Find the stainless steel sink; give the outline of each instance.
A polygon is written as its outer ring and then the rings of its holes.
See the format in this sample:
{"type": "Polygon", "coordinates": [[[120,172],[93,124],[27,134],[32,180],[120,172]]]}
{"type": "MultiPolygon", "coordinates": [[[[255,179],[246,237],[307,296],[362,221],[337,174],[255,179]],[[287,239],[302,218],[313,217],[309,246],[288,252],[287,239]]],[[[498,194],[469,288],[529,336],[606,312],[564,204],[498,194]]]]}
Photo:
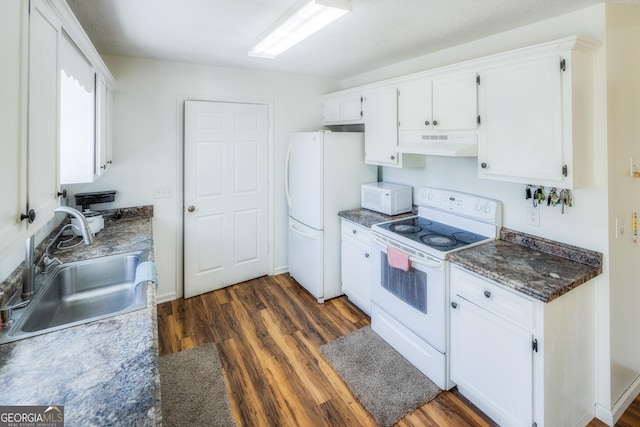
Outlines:
{"type": "Polygon", "coordinates": [[[32,300],[25,308],[14,310],[14,320],[8,331],[3,328],[0,342],[12,341],[133,311],[147,307],[147,286],[136,286],[136,270],[139,264],[148,259],[148,251],[137,251],[124,254],[103,257],[61,265],[52,272],[45,275],[41,286],[32,300]]]}

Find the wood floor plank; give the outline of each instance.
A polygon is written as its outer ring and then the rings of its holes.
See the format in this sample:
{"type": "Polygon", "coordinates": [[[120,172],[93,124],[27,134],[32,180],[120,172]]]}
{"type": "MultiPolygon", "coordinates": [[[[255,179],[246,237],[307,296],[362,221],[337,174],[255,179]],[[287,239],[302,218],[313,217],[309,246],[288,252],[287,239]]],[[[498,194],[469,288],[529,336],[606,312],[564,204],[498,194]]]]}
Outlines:
{"type": "MultiPolygon", "coordinates": [[[[211,343],[216,343],[223,368],[233,415],[238,426],[357,426],[372,427],[378,425],[357,400],[341,378],[319,353],[319,346],[370,324],[370,319],[344,297],[335,298],[320,304],[287,274],[262,277],[192,298],[175,300],[158,305],[159,352],[164,355],[211,343]]],[[[399,421],[396,426],[401,427],[452,426],[487,427],[497,425],[454,389],[443,393],[399,421]]],[[[621,427],[640,426],[640,398],[638,396],[616,425],[621,427]]],[[[605,424],[594,419],[588,427],[601,427],[605,424]]]]}

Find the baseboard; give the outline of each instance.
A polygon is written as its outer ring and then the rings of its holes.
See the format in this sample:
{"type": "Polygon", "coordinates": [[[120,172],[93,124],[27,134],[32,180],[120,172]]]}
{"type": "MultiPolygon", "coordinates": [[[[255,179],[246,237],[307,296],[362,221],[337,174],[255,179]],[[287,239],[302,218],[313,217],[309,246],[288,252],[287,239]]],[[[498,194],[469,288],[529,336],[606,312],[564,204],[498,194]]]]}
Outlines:
{"type": "Polygon", "coordinates": [[[596,404],[596,418],[603,422],[604,423],[609,426],[613,426],[614,425],[613,420],[613,414],[611,410],[599,404],[596,404]]]}
{"type": "Polygon", "coordinates": [[[288,266],[283,266],[275,268],[274,267],[273,274],[271,275],[276,275],[283,274],[288,272],[288,266]]]}
{"type": "Polygon", "coordinates": [[[640,377],[639,375],[625,391],[615,403],[611,409],[605,407],[600,405],[596,405],[596,418],[597,418],[609,426],[614,426],[635,399],[640,393],[640,377]]]}
{"type": "Polygon", "coordinates": [[[589,425],[589,424],[593,419],[595,415],[594,416],[594,411],[593,409],[590,411],[585,412],[578,422],[573,425],[576,427],[580,427],[589,425]]]}
{"type": "Polygon", "coordinates": [[[640,393],[640,375],[632,383],[622,395],[616,402],[612,409],[614,425],[621,417],[634,400],[640,393]]]}
{"type": "Polygon", "coordinates": [[[159,295],[156,296],[156,303],[159,304],[165,302],[171,301],[177,299],[177,296],[175,291],[173,292],[166,293],[159,295]]]}

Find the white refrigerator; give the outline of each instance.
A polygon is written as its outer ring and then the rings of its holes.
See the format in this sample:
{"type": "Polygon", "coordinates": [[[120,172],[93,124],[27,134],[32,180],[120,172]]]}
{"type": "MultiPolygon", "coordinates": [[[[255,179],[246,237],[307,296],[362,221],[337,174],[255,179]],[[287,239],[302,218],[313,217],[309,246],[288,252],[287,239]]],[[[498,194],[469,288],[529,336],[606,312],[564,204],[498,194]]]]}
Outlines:
{"type": "Polygon", "coordinates": [[[287,154],[285,183],[287,200],[289,209],[288,252],[288,267],[290,275],[321,303],[328,299],[342,295],[340,271],[340,245],[341,237],[339,211],[360,207],[360,184],[377,181],[377,166],[364,165],[364,134],[356,132],[341,132],[319,131],[313,132],[295,133],[291,135],[287,154]]]}

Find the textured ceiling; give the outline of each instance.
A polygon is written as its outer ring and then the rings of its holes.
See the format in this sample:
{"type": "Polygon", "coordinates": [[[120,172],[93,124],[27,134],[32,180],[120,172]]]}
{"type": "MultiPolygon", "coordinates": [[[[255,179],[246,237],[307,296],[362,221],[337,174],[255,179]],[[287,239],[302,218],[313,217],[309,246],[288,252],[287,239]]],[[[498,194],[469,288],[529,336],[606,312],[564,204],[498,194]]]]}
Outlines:
{"type": "Polygon", "coordinates": [[[398,62],[599,3],[604,0],[352,0],[353,11],[273,60],[249,57],[247,53],[259,36],[286,13],[299,0],[66,0],[98,50],[102,54],[180,61],[220,66],[291,72],[338,78],[345,78],[398,62]]]}

